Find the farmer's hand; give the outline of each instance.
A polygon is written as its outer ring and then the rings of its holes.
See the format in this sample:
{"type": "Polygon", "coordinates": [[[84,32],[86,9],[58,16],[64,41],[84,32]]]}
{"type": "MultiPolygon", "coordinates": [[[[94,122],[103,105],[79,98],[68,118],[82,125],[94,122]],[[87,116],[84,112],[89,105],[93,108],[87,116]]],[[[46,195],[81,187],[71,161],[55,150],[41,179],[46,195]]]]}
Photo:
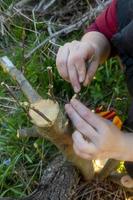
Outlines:
{"type": "Polygon", "coordinates": [[[108,41],[103,34],[96,32],[90,32],[86,34],[85,34],[81,41],[74,41],[70,43],[66,43],[64,46],[60,47],[59,52],[58,50],[56,62],[57,68],[60,74],[65,80],[70,82],[71,83],[73,88],[76,93],[80,91],[82,82],[84,86],[87,86],[91,81],[92,80],[100,62],[102,62],[108,57],[110,50],[110,46],[108,41]],[[93,55],[95,57],[94,58],[90,65],[88,69],[87,70],[86,62],[92,58],[93,55]]]}
{"type": "Polygon", "coordinates": [[[76,130],[73,134],[73,147],[75,151],[76,154],[85,159],[102,159],[113,158],[118,160],[121,159],[123,143],[123,136],[124,134],[114,125],[110,122],[106,120],[94,113],[93,113],[81,103],[77,100],[76,99],[72,99],[70,103],[71,104],[66,104],[65,108],[68,115],[72,121],[76,129],[76,130]]]}

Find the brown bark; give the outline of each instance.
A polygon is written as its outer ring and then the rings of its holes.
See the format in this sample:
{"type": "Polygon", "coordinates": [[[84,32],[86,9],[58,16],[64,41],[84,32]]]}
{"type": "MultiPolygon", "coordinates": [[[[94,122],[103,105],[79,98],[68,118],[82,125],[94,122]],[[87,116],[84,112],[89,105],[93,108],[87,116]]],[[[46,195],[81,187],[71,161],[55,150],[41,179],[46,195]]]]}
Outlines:
{"type": "MultiPolygon", "coordinates": [[[[62,157],[64,156],[58,156],[58,157],[54,159],[55,160],[51,162],[45,170],[39,185],[35,191],[30,195],[24,198],[19,199],[22,200],[71,200],[71,198],[74,192],[79,181],[79,177],[78,172],[75,167],[71,165],[72,164],[68,162],[62,157]]],[[[16,199],[8,198],[0,198],[0,200],[14,200],[16,199]]]]}
{"type": "Polygon", "coordinates": [[[116,170],[119,165],[120,162],[116,160],[112,159],[109,159],[101,171],[100,170],[99,177],[102,181],[103,180],[108,177],[111,173],[112,172],[116,170]]]}

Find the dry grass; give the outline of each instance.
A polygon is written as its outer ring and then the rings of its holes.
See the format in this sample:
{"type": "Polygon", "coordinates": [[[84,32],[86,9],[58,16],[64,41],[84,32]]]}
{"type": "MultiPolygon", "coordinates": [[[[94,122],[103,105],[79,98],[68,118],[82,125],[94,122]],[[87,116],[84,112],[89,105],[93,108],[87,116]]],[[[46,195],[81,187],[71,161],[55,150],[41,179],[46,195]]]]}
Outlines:
{"type": "Polygon", "coordinates": [[[88,184],[89,183],[84,184],[81,183],[77,188],[77,190],[73,196],[73,200],[133,200],[133,194],[130,193],[125,191],[125,189],[117,185],[106,179],[107,180],[103,181],[102,182],[97,179],[94,180],[94,181],[88,184]]]}

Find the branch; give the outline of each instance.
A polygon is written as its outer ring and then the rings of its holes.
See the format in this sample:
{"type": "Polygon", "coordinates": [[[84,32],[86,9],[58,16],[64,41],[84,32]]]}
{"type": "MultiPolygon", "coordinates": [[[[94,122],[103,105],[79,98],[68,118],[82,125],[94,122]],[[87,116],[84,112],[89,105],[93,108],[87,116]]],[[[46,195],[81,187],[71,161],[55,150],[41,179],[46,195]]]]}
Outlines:
{"type": "Polygon", "coordinates": [[[37,101],[42,99],[38,94],[32,87],[30,84],[25,78],[21,72],[17,69],[16,68],[13,64],[8,58],[9,57],[4,56],[6,57],[1,57],[0,60],[0,65],[6,73],[7,72],[16,82],[17,80],[17,82],[21,88],[21,89],[31,104],[32,103],[33,103],[37,101]]]}
{"type": "Polygon", "coordinates": [[[122,173],[121,174],[115,173],[117,174],[113,174],[109,176],[109,178],[113,183],[117,184],[122,187],[124,187],[125,190],[132,193],[133,195],[133,188],[129,188],[125,187],[121,184],[121,178],[126,175],[122,173]]]}
{"type": "Polygon", "coordinates": [[[17,130],[17,136],[18,138],[31,137],[40,137],[40,134],[38,132],[36,127],[34,126],[30,128],[25,128],[17,130]]]}
{"type": "Polygon", "coordinates": [[[74,24],[68,26],[63,29],[60,30],[56,32],[52,35],[46,39],[37,46],[31,51],[26,55],[25,54],[25,58],[27,58],[32,57],[30,56],[34,53],[40,48],[44,45],[50,40],[52,40],[52,39],[57,37],[62,34],[67,34],[75,30],[79,29],[82,25],[84,23],[88,20],[88,14],[85,14],[79,21],[74,24]]]}
{"type": "Polygon", "coordinates": [[[21,8],[25,5],[32,1],[33,0],[22,0],[20,1],[14,5],[16,8],[21,8]]]}
{"type": "Polygon", "coordinates": [[[115,160],[113,159],[109,159],[99,174],[99,178],[102,180],[103,180],[108,177],[111,173],[112,172],[117,169],[117,168],[119,165],[120,161],[115,160]]]}
{"type": "Polygon", "coordinates": [[[83,17],[78,19],[76,23],[70,25],[54,33],[42,42],[27,54],[26,53],[25,58],[28,58],[40,48],[46,44],[46,43],[54,38],[55,38],[61,35],[61,34],[65,34],[66,35],[71,32],[79,29],[84,23],[88,21],[92,21],[93,18],[94,20],[94,16],[97,16],[111,1],[109,0],[105,3],[105,7],[104,8],[100,5],[96,8],[91,8],[91,10],[86,12],[83,16],[83,17]]]}

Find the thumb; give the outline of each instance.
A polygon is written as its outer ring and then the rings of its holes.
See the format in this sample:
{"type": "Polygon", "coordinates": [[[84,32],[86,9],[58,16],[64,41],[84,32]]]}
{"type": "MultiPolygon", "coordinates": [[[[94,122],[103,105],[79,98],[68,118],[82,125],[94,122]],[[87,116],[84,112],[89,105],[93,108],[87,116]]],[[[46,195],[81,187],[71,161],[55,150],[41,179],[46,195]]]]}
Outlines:
{"type": "Polygon", "coordinates": [[[88,67],[87,71],[84,83],[82,84],[85,86],[89,85],[91,82],[95,74],[99,64],[98,60],[95,60],[90,63],[92,64],[88,64],[87,69],[88,67]]]}

